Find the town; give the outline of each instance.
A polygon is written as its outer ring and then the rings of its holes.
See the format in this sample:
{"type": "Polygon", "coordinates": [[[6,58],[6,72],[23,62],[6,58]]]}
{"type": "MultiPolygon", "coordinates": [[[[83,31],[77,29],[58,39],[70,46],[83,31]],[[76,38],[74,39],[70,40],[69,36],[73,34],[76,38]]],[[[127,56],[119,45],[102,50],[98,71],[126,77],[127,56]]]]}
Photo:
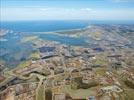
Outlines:
{"type": "MultiPolygon", "coordinates": [[[[123,50],[121,46],[100,46],[91,48],[87,47],[77,46],[71,46],[50,41],[38,39],[35,41],[31,41],[33,46],[38,50],[33,52],[30,59],[25,61],[21,63],[15,68],[11,70],[1,72],[0,81],[1,81],[0,86],[0,100],[133,100],[134,88],[134,64],[133,62],[134,58],[134,54],[133,49],[127,48],[123,48],[123,50]]],[[[0,66],[3,67],[2,63],[0,66]]]]}

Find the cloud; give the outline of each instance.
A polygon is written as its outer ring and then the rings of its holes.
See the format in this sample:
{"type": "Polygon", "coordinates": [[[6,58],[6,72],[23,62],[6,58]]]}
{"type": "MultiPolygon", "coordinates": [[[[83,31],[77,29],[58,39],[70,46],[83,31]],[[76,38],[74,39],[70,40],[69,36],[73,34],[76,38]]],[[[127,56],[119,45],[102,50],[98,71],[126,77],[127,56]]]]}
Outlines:
{"type": "Polygon", "coordinates": [[[134,20],[134,13],[132,13],[134,10],[134,9],[104,9],[106,10],[98,9],[84,8],[65,8],[43,7],[35,8],[3,8],[1,10],[1,20],[56,20],[54,19],[60,20],[64,20],[68,19],[72,20],[73,19],[78,20],[76,19],[99,20],[112,20],[110,19],[117,20],[134,20]]]}
{"type": "Polygon", "coordinates": [[[49,9],[47,8],[39,8],[39,10],[43,11],[47,11],[49,9]]]}
{"type": "Polygon", "coordinates": [[[83,8],[80,10],[87,11],[92,11],[94,9],[88,8],[83,8]]]}
{"type": "Polygon", "coordinates": [[[48,12],[52,13],[50,12],[57,13],[70,13],[68,14],[75,13],[86,13],[84,12],[89,13],[94,12],[94,10],[90,8],[57,8],[51,7],[49,8],[45,7],[47,8],[42,7],[44,8],[36,8],[40,11],[44,12],[48,12]]]}

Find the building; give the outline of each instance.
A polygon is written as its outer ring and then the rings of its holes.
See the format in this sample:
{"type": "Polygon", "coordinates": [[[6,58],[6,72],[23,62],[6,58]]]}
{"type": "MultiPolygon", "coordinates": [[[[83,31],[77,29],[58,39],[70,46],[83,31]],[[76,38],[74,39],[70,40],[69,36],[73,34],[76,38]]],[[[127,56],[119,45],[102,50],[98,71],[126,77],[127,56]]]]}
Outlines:
{"type": "Polygon", "coordinates": [[[52,100],[66,100],[66,95],[63,93],[56,93],[58,94],[53,94],[52,100]]]}

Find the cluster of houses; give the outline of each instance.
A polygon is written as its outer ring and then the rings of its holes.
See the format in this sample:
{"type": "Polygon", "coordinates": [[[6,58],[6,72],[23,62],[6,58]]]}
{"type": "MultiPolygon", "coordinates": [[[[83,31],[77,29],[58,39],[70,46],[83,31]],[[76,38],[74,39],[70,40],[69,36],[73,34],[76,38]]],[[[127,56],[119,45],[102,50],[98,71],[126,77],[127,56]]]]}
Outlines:
{"type": "Polygon", "coordinates": [[[23,83],[15,85],[9,87],[0,94],[0,100],[35,100],[36,93],[36,89],[38,85],[38,83],[23,83]]]}
{"type": "MultiPolygon", "coordinates": [[[[123,55],[116,54],[112,55],[110,54],[105,56],[111,64],[109,66],[105,66],[97,64],[93,64],[92,61],[95,61],[97,58],[98,60],[97,55],[102,56],[97,52],[103,52],[103,50],[99,48],[92,49],[88,48],[80,47],[70,47],[53,43],[39,41],[42,43],[33,44],[39,49],[40,53],[40,59],[36,60],[30,60],[28,65],[27,63],[27,65],[23,67],[17,68],[13,71],[14,74],[20,78],[22,78],[18,76],[22,76],[26,77],[30,75],[31,73],[35,73],[41,75],[46,80],[43,80],[42,84],[44,84],[45,88],[50,88],[52,89],[56,87],[59,87],[72,84],[72,80],[76,78],[81,77],[82,79],[82,83],[84,84],[88,84],[93,80],[99,83],[96,87],[98,87],[97,88],[95,92],[97,93],[93,95],[89,95],[89,97],[81,98],[74,98],[69,95],[70,94],[60,92],[58,93],[52,93],[52,100],[112,100],[109,98],[119,98],[119,94],[123,92],[124,91],[120,88],[121,86],[120,82],[119,82],[117,77],[112,73],[112,69],[118,69],[115,67],[122,68],[122,63],[120,63],[122,56],[123,55]],[[99,75],[96,73],[96,69],[100,68],[105,68],[108,67],[108,70],[104,71],[103,75],[99,75]],[[100,99],[97,98],[99,97],[100,99]]],[[[16,98],[18,100],[35,100],[36,94],[36,89],[38,85],[38,81],[37,83],[32,82],[34,83],[26,83],[24,84],[20,83],[9,87],[0,94],[0,100],[15,100],[12,98],[16,98]],[[8,99],[11,98],[13,99],[8,99]]],[[[129,76],[133,81],[134,77],[134,74],[130,71],[128,71],[129,67],[128,69],[124,69],[121,74],[122,75],[129,76]]],[[[2,80],[1,76],[0,80],[2,80]]],[[[117,99],[112,99],[115,100],[117,99]]]]}

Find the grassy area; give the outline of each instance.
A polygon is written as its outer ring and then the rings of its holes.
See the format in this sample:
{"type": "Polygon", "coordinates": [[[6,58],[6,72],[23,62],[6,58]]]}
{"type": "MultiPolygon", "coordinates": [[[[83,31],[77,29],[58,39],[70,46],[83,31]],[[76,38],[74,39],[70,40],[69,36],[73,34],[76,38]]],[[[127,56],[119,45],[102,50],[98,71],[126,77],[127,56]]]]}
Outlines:
{"type": "Polygon", "coordinates": [[[105,74],[106,70],[106,68],[96,68],[95,72],[96,72],[97,75],[99,75],[103,76],[105,74]]]}
{"type": "Polygon", "coordinates": [[[72,29],[74,30],[69,30],[59,31],[56,33],[63,34],[70,34],[68,35],[72,34],[75,35],[73,34],[79,33],[84,31],[80,29],[72,29]]]}
{"type": "Polygon", "coordinates": [[[133,98],[134,94],[134,89],[125,89],[124,94],[123,92],[123,96],[124,100],[134,100],[134,96],[133,98]]]}
{"type": "Polygon", "coordinates": [[[34,53],[33,51],[29,57],[29,59],[39,59],[40,57],[40,55],[38,51],[34,51],[34,53]]]}
{"type": "Polygon", "coordinates": [[[45,92],[45,100],[52,100],[52,93],[51,89],[46,89],[45,92]]]}
{"type": "Polygon", "coordinates": [[[124,100],[133,100],[134,93],[134,89],[132,89],[131,87],[127,86],[132,84],[127,83],[129,84],[127,85],[125,82],[127,78],[127,76],[123,77],[123,79],[120,75],[119,77],[119,81],[124,91],[121,95],[121,96],[123,99],[124,100]]]}
{"type": "Polygon", "coordinates": [[[38,38],[38,36],[29,36],[25,37],[21,39],[21,43],[24,43],[32,41],[38,38]]]}
{"type": "Polygon", "coordinates": [[[26,67],[30,65],[31,61],[29,60],[25,61],[24,61],[20,63],[17,67],[20,68],[26,67]]]}
{"type": "Polygon", "coordinates": [[[131,69],[134,74],[134,65],[131,69]]]}
{"type": "Polygon", "coordinates": [[[102,35],[100,32],[96,31],[95,32],[91,32],[90,37],[91,37],[96,40],[100,40],[101,39],[101,35],[102,35]]]}
{"type": "Polygon", "coordinates": [[[89,84],[88,82],[87,84],[82,82],[82,77],[78,77],[74,79],[73,79],[71,84],[71,88],[74,89],[87,89],[92,87],[96,87],[99,83],[98,82],[94,80],[90,80],[89,84]]]}
{"type": "Polygon", "coordinates": [[[71,86],[67,85],[69,86],[66,86],[62,87],[61,91],[65,93],[71,94],[70,95],[71,97],[76,98],[86,98],[92,95],[95,95],[95,91],[96,87],[94,87],[87,89],[79,89],[75,90],[71,89],[71,86]]]}
{"type": "Polygon", "coordinates": [[[44,85],[41,85],[38,90],[37,96],[37,100],[44,100],[44,85]]]}
{"type": "Polygon", "coordinates": [[[91,62],[95,65],[99,65],[103,66],[108,65],[108,62],[104,59],[106,58],[98,58],[100,59],[96,59],[91,62]]]}

